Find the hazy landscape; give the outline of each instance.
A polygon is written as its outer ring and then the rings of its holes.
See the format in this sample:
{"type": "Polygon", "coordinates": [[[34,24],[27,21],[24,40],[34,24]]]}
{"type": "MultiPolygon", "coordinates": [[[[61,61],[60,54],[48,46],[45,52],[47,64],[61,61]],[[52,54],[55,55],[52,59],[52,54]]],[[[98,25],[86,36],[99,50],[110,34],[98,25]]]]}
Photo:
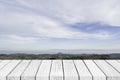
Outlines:
{"type": "Polygon", "coordinates": [[[120,59],[120,54],[116,53],[117,54],[113,53],[115,54],[64,54],[60,53],[54,54],[30,54],[20,53],[22,54],[18,53],[20,54],[17,53],[15,54],[0,54],[0,59],[120,59]]]}
{"type": "Polygon", "coordinates": [[[0,0],[0,59],[120,59],[120,0],[28,0],[0,0]]]}
{"type": "Polygon", "coordinates": [[[120,59],[120,55],[119,50],[86,50],[88,49],[84,50],[86,49],[80,50],[81,49],[75,50],[71,50],[73,49],[69,50],[71,49],[67,50],[61,49],[62,50],[57,49],[59,50],[55,49],[56,50],[52,49],[54,50],[48,50],[32,51],[0,51],[1,55],[0,53],[0,59],[120,59]]]}

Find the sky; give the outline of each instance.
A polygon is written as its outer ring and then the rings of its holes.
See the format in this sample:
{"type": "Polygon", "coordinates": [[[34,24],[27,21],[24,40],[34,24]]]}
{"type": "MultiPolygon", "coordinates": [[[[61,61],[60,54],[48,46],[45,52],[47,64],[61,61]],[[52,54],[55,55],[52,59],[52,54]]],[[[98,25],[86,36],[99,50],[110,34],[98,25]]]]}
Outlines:
{"type": "Polygon", "coordinates": [[[49,49],[120,49],[120,0],[0,0],[0,50],[30,50],[49,49]]]}

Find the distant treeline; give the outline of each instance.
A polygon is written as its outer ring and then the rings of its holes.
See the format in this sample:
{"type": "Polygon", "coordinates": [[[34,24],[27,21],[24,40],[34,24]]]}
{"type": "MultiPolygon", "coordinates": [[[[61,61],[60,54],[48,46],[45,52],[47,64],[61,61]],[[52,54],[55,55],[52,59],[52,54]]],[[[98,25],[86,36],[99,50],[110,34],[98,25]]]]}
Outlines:
{"type": "Polygon", "coordinates": [[[120,59],[120,54],[65,54],[61,53],[53,54],[29,54],[21,53],[18,53],[14,54],[0,54],[0,59],[120,59]]]}

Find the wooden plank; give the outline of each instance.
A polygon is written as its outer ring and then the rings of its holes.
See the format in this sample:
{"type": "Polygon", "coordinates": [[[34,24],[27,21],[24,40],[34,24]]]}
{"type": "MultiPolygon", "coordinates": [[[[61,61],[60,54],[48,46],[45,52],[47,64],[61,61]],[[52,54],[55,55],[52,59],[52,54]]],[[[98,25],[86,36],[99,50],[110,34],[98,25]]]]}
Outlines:
{"type": "Polygon", "coordinates": [[[41,62],[41,60],[32,60],[28,67],[27,68],[24,72],[21,77],[21,80],[35,80],[35,77],[41,62]]]}
{"type": "Polygon", "coordinates": [[[102,71],[106,74],[107,78],[107,80],[120,80],[120,75],[113,67],[103,60],[94,60],[95,62],[99,67],[99,69],[100,67],[102,71]]]}
{"type": "Polygon", "coordinates": [[[64,76],[65,80],[79,80],[78,74],[74,65],[73,61],[71,60],[63,60],[64,70],[64,76]]]}
{"type": "Polygon", "coordinates": [[[7,77],[8,80],[20,80],[20,77],[21,75],[24,71],[30,62],[30,60],[24,60],[13,70],[7,77]]]}
{"type": "Polygon", "coordinates": [[[37,75],[36,76],[36,80],[49,80],[49,75],[51,64],[51,60],[43,60],[38,71],[37,75]]]}
{"type": "Polygon", "coordinates": [[[10,60],[2,60],[0,63],[0,70],[10,62],[10,60]]]}
{"type": "Polygon", "coordinates": [[[97,66],[92,60],[84,60],[85,63],[87,67],[91,73],[93,77],[93,80],[106,80],[106,76],[104,74],[97,66]]]}
{"type": "Polygon", "coordinates": [[[50,80],[63,80],[63,72],[62,61],[60,60],[53,60],[51,68],[50,76],[50,80]]]}
{"type": "Polygon", "coordinates": [[[112,66],[120,73],[120,63],[115,60],[105,60],[112,66]]]}
{"type": "Polygon", "coordinates": [[[74,62],[78,71],[80,78],[80,80],[92,80],[92,76],[88,70],[86,66],[83,62],[82,60],[74,60],[74,62]]]}
{"type": "Polygon", "coordinates": [[[0,80],[7,80],[6,77],[15,67],[19,64],[21,60],[13,60],[3,68],[0,70],[0,80]]]}
{"type": "Polygon", "coordinates": [[[116,60],[119,62],[120,64],[120,60],[116,60]]]}

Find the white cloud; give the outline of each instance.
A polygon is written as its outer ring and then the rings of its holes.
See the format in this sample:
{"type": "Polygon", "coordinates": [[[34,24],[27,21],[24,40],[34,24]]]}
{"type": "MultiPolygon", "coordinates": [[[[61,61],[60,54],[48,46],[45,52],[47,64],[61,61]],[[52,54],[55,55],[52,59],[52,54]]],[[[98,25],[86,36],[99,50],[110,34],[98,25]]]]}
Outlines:
{"type": "Polygon", "coordinates": [[[43,21],[37,23],[36,21],[34,24],[33,30],[34,30],[42,36],[50,38],[59,38],[74,39],[87,39],[91,38],[98,39],[107,39],[111,37],[108,32],[100,31],[92,33],[81,32],[79,31],[74,31],[65,26],[58,23],[59,22],[53,21],[48,19],[44,21],[44,19],[42,19],[43,21]]]}
{"type": "Polygon", "coordinates": [[[17,8],[18,9],[20,10],[20,7],[24,12],[26,8],[27,9],[29,9],[25,12],[30,12],[30,9],[32,13],[36,13],[51,17],[54,17],[61,20],[62,21],[66,23],[70,23],[71,24],[85,22],[85,23],[88,22],[99,22],[104,23],[110,25],[119,26],[120,24],[119,20],[120,18],[120,1],[118,0],[92,0],[94,1],[88,0],[83,0],[85,1],[81,0],[54,0],[50,1],[46,0],[42,1],[36,0],[33,1],[33,0],[26,1],[28,0],[15,0],[11,1],[2,1],[12,5],[12,8],[17,5],[18,5],[17,8]]]}
{"type": "Polygon", "coordinates": [[[15,35],[0,35],[0,39],[1,37],[0,42],[3,43],[7,43],[5,42],[9,43],[22,44],[29,43],[33,43],[37,41],[35,38],[31,37],[26,37],[15,35]]]}
{"type": "Polygon", "coordinates": [[[0,31],[4,33],[7,28],[8,30],[6,31],[12,34],[21,35],[21,34],[34,36],[52,38],[58,38],[77,39],[86,39],[90,38],[101,39],[107,39],[111,37],[111,36],[108,31],[98,32],[94,32],[90,33],[86,32],[74,31],[66,24],[84,23],[97,22],[115,26],[120,26],[120,21],[119,23],[120,15],[120,10],[119,12],[120,6],[120,1],[118,0],[93,0],[95,1],[87,0],[54,0],[50,1],[46,0],[42,1],[36,0],[28,0],[30,1],[24,0],[12,0],[11,2],[7,1],[2,1],[5,2],[0,4],[1,5],[0,24],[1,25],[0,28],[5,29],[0,31]]]}
{"type": "Polygon", "coordinates": [[[120,1],[118,0],[92,0],[94,1],[88,0],[83,0],[85,1],[81,0],[54,0],[50,1],[46,0],[42,1],[37,0],[31,1],[33,0],[29,0],[29,2],[26,0],[17,0],[19,3],[25,7],[25,6],[29,8],[31,8],[37,11],[38,12],[44,13],[46,15],[53,15],[51,16],[56,17],[66,23],[70,23],[71,24],[85,22],[85,23],[88,22],[97,22],[104,23],[109,25],[120,26],[120,21],[119,23],[120,15],[120,1]]]}

